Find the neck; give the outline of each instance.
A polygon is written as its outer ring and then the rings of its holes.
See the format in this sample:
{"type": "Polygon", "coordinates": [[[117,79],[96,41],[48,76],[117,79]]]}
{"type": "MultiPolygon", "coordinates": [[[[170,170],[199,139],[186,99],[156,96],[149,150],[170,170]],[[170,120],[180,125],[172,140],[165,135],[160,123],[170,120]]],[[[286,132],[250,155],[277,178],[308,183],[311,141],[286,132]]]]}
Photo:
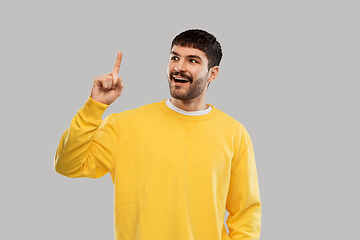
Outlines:
{"type": "Polygon", "coordinates": [[[204,110],[208,108],[208,106],[205,102],[205,99],[197,99],[185,100],[181,100],[173,98],[170,99],[170,100],[173,105],[183,110],[188,111],[199,111],[204,110]]]}

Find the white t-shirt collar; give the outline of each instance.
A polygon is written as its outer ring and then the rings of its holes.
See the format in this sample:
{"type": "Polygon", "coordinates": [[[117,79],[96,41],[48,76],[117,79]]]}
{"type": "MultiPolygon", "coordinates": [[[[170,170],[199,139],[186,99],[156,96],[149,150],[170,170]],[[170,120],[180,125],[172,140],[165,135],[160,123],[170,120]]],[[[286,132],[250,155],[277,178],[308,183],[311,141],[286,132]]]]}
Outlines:
{"type": "Polygon", "coordinates": [[[196,111],[186,111],[177,107],[171,103],[169,99],[168,99],[166,100],[165,101],[166,105],[171,109],[181,114],[189,116],[196,116],[205,115],[211,112],[212,108],[212,107],[208,105],[208,108],[204,110],[196,111]]]}

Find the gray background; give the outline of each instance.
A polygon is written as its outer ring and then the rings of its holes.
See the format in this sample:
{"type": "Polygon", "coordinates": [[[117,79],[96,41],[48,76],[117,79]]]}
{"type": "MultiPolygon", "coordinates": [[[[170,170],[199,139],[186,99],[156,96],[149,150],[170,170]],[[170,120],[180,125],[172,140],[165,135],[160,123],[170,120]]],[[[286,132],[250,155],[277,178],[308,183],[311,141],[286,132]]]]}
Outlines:
{"type": "Polygon", "coordinates": [[[113,187],[109,175],[99,179],[72,179],[56,174],[53,168],[54,155],[61,136],[78,110],[88,97],[94,77],[111,71],[118,49],[124,53],[120,74],[125,84],[123,95],[105,113],[119,112],[169,97],[166,72],[170,43],[174,36],[188,28],[202,28],[214,34],[222,44],[224,54],[219,76],[209,89],[207,101],[242,122],[253,139],[258,170],[263,210],[261,239],[335,239],[354,239],[358,234],[359,197],[358,193],[359,177],[359,50],[359,1],[232,1],[100,1],[35,1],[2,1],[0,7],[1,41],[1,128],[1,224],[0,239],[113,239],[113,187]]]}

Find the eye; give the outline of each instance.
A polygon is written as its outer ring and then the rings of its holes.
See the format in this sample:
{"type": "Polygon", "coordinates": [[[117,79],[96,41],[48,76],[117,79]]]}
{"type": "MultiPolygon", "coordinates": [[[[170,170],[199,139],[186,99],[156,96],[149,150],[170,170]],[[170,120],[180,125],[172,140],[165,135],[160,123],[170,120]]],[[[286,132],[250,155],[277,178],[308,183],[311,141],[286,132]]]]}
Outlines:
{"type": "Polygon", "coordinates": [[[172,61],[176,61],[180,59],[176,56],[172,56],[171,59],[172,61]]]}
{"type": "Polygon", "coordinates": [[[198,61],[194,59],[193,59],[188,60],[192,63],[198,63],[198,61]]]}

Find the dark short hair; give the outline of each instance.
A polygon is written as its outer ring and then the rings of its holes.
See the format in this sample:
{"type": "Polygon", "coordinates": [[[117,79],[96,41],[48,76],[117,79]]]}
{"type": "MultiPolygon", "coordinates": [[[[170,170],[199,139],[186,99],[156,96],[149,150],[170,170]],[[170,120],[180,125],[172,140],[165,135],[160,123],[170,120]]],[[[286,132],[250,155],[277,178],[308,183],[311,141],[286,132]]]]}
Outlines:
{"type": "Polygon", "coordinates": [[[203,30],[197,29],[192,29],[183,32],[176,36],[173,40],[171,45],[171,49],[174,47],[172,46],[190,47],[198,49],[205,53],[208,60],[208,69],[209,69],[215,66],[219,66],[222,56],[222,51],[220,43],[217,41],[216,37],[209,33],[203,30]]]}

